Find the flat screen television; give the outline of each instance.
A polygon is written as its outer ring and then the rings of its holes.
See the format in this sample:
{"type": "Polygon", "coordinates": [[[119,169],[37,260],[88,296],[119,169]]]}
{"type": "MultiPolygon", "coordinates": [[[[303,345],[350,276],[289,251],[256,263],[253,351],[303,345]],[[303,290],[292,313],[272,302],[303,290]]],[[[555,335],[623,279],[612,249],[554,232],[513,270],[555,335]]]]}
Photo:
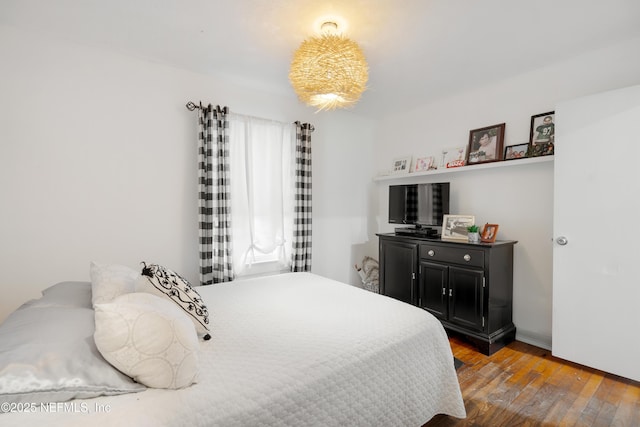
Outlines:
{"type": "Polygon", "coordinates": [[[425,227],[442,226],[443,215],[449,213],[449,199],[450,183],[424,183],[426,184],[392,185],[389,188],[389,223],[405,224],[414,225],[418,228],[425,227]]]}

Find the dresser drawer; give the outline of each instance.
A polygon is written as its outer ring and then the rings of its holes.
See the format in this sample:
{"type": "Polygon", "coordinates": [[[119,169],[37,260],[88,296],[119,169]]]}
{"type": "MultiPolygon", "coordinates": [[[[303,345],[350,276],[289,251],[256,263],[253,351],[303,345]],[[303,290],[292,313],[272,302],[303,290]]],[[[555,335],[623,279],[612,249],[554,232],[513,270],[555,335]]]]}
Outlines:
{"type": "Polygon", "coordinates": [[[457,248],[426,244],[421,244],[419,250],[420,258],[425,260],[474,266],[483,268],[484,264],[484,251],[463,247],[457,248]]]}

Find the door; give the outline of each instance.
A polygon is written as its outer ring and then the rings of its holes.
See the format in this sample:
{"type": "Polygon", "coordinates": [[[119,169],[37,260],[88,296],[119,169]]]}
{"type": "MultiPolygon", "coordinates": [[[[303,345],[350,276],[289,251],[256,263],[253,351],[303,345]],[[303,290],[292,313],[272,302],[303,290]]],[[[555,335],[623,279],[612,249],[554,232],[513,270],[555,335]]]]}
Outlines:
{"type": "Polygon", "coordinates": [[[640,324],[640,276],[636,266],[639,254],[635,240],[636,228],[640,222],[640,85],[582,98],[559,104],[556,109],[556,134],[554,174],[553,325],[553,342],[552,351],[555,356],[635,380],[640,382],[640,341],[637,337],[640,324]]]}
{"type": "Polygon", "coordinates": [[[420,269],[418,291],[418,306],[425,309],[438,318],[446,321],[448,317],[448,266],[441,264],[420,261],[420,269]]]}
{"type": "Polygon", "coordinates": [[[449,320],[450,322],[469,329],[481,331],[484,331],[483,312],[483,281],[484,271],[451,266],[449,269],[449,286],[450,290],[449,311],[449,320]]]}
{"type": "Polygon", "coordinates": [[[385,295],[407,303],[414,304],[414,293],[417,259],[417,244],[380,240],[380,254],[381,292],[385,295]]]}

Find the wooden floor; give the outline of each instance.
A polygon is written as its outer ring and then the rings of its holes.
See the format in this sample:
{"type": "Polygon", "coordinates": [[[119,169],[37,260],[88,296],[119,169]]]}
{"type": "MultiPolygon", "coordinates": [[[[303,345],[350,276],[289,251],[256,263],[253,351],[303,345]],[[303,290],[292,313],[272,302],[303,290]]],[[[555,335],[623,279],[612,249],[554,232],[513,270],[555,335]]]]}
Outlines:
{"type": "Polygon", "coordinates": [[[516,341],[491,356],[482,355],[470,344],[457,337],[450,337],[453,355],[465,363],[457,372],[468,417],[462,420],[451,417],[439,415],[425,425],[429,427],[444,426],[625,426],[635,427],[640,426],[640,383],[592,369],[553,357],[550,351],[516,341]]]}

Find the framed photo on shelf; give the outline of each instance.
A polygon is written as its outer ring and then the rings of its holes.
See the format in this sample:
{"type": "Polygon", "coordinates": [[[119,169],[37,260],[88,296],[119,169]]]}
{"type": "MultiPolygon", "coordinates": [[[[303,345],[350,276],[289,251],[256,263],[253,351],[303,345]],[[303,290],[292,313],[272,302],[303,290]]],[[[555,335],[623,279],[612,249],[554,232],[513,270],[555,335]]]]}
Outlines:
{"type": "Polygon", "coordinates": [[[504,160],[512,160],[517,159],[524,158],[528,157],[529,147],[529,143],[524,143],[522,144],[512,145],[505,147],[504,160]]]}
{"type": "Polygon", "coordinates": [[[466,161],[467,165],[484,163],[498,161],[502,160],[503,152],[503,147],[505,128],[505,123],[495,125],[477,129],[470,131],[469,141],[467,151],[467,157],[466,161]]]}
{"type": "Polygon", "coordinates": [[[483,228],[481,235],[481,242],[487,243],[491,243],[495,242],[499,226],[498,224],[492,224],[486,223],[484,227],[483,228]]]}
{"type": "Polygon", "coordinates": [[[411,163],[412,157],[410,156],[406,156],[404,157],[400,157],[393,160],[392,174],[406,174],[410,172],[411,163]]]}
{"type": "Polygon", "coordinates": [[[468,242],[468,234],[467,227],[475,224],[475,217],[471,215],[444,215],[441,237],[442,240],[459,241],[468,242]]]}
{"type": "Polygon", "coordinates": [[[422,172],[427,171],[433,168],[434,159],[431,155],[427,157],[420,157],[416,159],[414,167],[414,172],[422,172]]]}
{"type": "Polygon", "coordinates": [[[554,155],[554,149],[555,125],[554,123],[555,111],[535,115],[531,117],[530,140],[529,157],[533,157],[549,155],[554,155]]]}

